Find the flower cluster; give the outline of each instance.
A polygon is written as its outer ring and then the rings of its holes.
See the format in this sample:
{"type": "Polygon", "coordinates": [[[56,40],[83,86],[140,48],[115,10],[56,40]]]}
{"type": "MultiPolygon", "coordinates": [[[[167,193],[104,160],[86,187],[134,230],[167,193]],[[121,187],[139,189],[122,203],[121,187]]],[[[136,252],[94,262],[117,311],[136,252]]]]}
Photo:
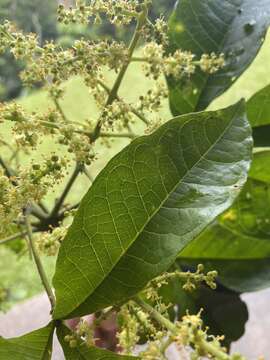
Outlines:
{"type": "Polygon", "coordinates": [[[135,347],[139,340],[139,335],[140,325],[135,315],[130,313],[129,305],[124,305],[121,310],[118,314],[118,322],[119,330],[117,335],[119,346],[125,354],[132,354],[135,347]]]}
{"type": "Polygon", "coordinates": [[[203,54],[199,62],[200,67],[202,71],[212,74],[216,72],[225,66],[225,61],[224,54],[222,54],[218,55],[214,53],[209,54],[203,54]]]}
{"type": "Polygon", "coordinates": [[[0,233],[3,233],[14,221],[17,222],[19,218],[23,215],[23,211],[33,203],[38,202],[58,183],[65,177],[65,170],[69,162],[64,158],[60,158],[54,154],[52,156],[44,160],[40,163],[33,163],[31,166],[20,169],[16,175],[9,177],[8,178],[1,168],[0,173],[0,214],[1,218],[0,233]]]}
{"type": "Polygon", "coordinates": [[[43,141],[45,135],[49,135],[54,138],[57,143],[66,146],[67,152],[72,154],[77,162],[83,163],[90,165],[95,158],[95,154],[90,140],[91,134],[89,130],[89,124],[75,124],[65,119],[57,109],[51,109],[47,112],[43,114],[37,113],[28,114],[19,104],[13,102],[0,105],[1,114],[0,117],[0,122],[8,121],[12,122],[12,130],[16,144],[20,148],[25,151],[27,147],[34,148],[43,141]]]}
{"type": "Polygon", "coordinates": [[[16,190],[11,181],[4,173],[0,168],[0,216],[1,220],[0,227],[0,234],[5,233],[5,231],[19,215],[21,211],[21,202],[17,199],[17,195],[16,190]]]}
{"type": "Polygon", "coordinates": [[[184,76],[190,76],[195,73],[196,67],[199,65],[204,72],[212,74],[216,72],[225,66],[224,54],[218,55],[212,53],[211,55],[205,54],[202,55],[200,60],[195,60],[195,55],[188,51],[176,50],[173,54],[166,55],[166,51],[164,46],[153,41],[145,45],[143,52],[143,59],[146,63],[144,67],[147,77],[151,76],[155,79],[158,79],[161,75],[172,76],[173,78],[178,79],[184,76]]]}
{"type": "Polygon", "coordinates": [[[105,128],[113,128],[119,130],[120,130],[124,127],[125,128],[130,121],[131,121],[132,117],[130,105],[120,100],[115,100],[112,104],[107,106],[103,111],[102,116],[103,120],[103,124],[105,128]]]}
{"type": "Polygon", "coordinates": [[[65,341],[68,342],[70,347],[74,348],[78,346],[83,342],[86,346],[91,347],[89,346],[94,346],[95,341],[94,336],[94,326],[88,325],[90,324],[82,319],[81,319],[77,326],[76,327],[75,331],[70,335],[66,335],[65,337],[65,341]]]}
{"type": "Polygon", "coordinates": [[[123,43],[104,41],[99,42],[80,40],[75,41],[71,48],[64,50],[59,46],[52,42],[46,42],[42,48],[38,45],[38,41],[36,35],[26,35],[13,29],[13,25],[7,21],[4,25],[0,26],[0,32],[2,35],[0,39],[0,52],[9,49],[17,59],[26,61],[26,69],[22,72],[21,77],[25,84],[28,86],[38,83],[48,82],[48,84],[60,84],[64,81],[75,75],[81,75],[86,79],[86,83],[92,87],[96,84],[102,70],[102,67],[106,66],[111,70],[118,71],[121,66],[128,59],[128,51],[126,47],[123,43]]]}
{"type": "MultiPolygon", "coordinates": [[[[20,105],[14,102],[9,103],[0,104],[0,122],[8,121],[12,122],[12,129],[15,141],[18,147],[24,149],[27,147],[36,148],[39,140],[39,134],[46,135],[51,133],[52,128],[44,126],[41,126],[42,122],[42,118],[40,114],[33,113],[29,115],[20,105]]],[[[49,114],[45,114],[44,118],[54,123],[58,122],[59,116],[55,111],[49,114]]]]}
{"type": "Polygon", "coordinates": [[[32,58],[38,55],[42,50],[38,45],[38,40],[36,34],[23,34],[22,32],[18,32],[15,26],[7,21],[2,25],[0,25],[0,54],[9,49],[12,54],[14,55],[15,59],[22,59],[22,58],[30,60],[32,58]]]}
{"type": "Polygon", "coordinates": [[[157,19],[156,19],[154,23],[151,23],[150,21],[146,24],[145,25],[142,32],[144,38],[145,38],[146,42],[150,42],[153,40],[158,44],[160,44],[164,46],[167,46],[168,42],[168,26],[164,19],[161,17],[157,19]]]}
{"type": "Polygon", "coordinates": [[[191,355],[191,360],[198,360],[203,357],[212,358],[213,354],[223,354],[223,357],[219,358],[227,358],[231,360],[245,360],[245,358],[238,354],[234,354],[231,356],[226,357],[226,349],[222,346],[221,342],[225,338],[222,336],[211,336],[207,334],[207,329],[208,328],[204,329],[203,322],[201,318],[201,310],[198,314],[194,315],[188,314],[183,317],[181,321],[177,323],[177,333],[173,337],[174,342],[180,347],[185,346],[185,347],[189,346],[193,347],[193,351],[191,355]]]}
{"type": "Polygon", "coordinates": [[[67,9],[62,5],[59,6],[58,11],[58,18],[59,22],[63,22],[64,24],[75,23],[82,23],[87,24],[92,18],[95,23],[101,23],[101,15],[105,14],[112,24],[119,25],[127,25],[142,12],[144,6],[149,4],[151,1],[127,0],[117,0],[119,1],[111,0],[92,0],[88,2],[83,0],[77,0],[76,7],[73,8],[71,7],[67,9]]]}
{"type": "Polygon", "coordinates": [[[50,232],[45,232],[40,235],[37,239],[37,246],[40,252],[45,255],[50,256],[54,256],[57,254],[62,241],[64,238],[67,232],[68,228],[64,226],[60,226],[60,227],[54,229],[50,232]]]}
{"type": "Polygon", "coordinates": [[[215,281],[218,274],[217,271],[210,271],[205,274],[204,271],[204,267],[202,264],[198,264],[196,272],[192,272],[188,271],[184,272],[178,271],[173,272],[165,273],[159,276],[151,281],[146,288],[147,295],[148,298],[150,298],[152,292],[161,287],[168,284],[171,279],[178,279],[184,282],[183,289],[187,291],[192,291],[196,289],[198,285],[204,282],[212,289],[216,289],[216,283],[215,281]]]}

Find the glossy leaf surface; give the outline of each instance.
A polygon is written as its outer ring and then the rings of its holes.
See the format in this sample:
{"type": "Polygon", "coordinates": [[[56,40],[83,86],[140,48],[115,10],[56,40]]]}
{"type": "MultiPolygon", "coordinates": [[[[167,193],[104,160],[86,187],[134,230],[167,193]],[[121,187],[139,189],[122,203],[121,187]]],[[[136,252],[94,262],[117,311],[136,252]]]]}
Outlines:
{"type": "Polygon", "coordinates": [[[50,360],[52,353],[52,343],[54,328],[52,323],[47,326],[41,329],[32,332],[23,336],[16,338],[8,339],[0,338],[0,360],[6,360],[10,359],[15,360],[50,360]]]}
{"type": "Polygon", "coordinates": [[[250,127],[246,118],[244,103],[241,102],[224,110],[192,114],[173,119],[161,127],[151,135],[138,138],[112,159],[97,178],[83,200],[72,225],[60,249],[53,283],[56,291],[57,304],[54,314],[54,318],[64,318],[87,314],[128,299],[142,289],[148,281],[165,271],[173,263],[179,252],[192,240],[217,216],[232,204],[245,181],[250,162],[252,144],[250,127]]]}
{"type": "Polygon", "coordinates": [[[231,208],[226,212],[209,228],[204,232],[185,249],[180,254],[182,264],[190,265],[195,267],[199,263],[205,263],[207,270],[214,269],[218,270],[220,282],[231,289],[242,292],[258,290],[270,286],[270,279],[270,182],[269,167],[266,165],[270,163],[270,151],[266,151],[255,154],[252,166],[249,175],[249,179],[239,197],[231,208]]]}
{"type": "Polygon", "coordinates": [[[253,134],[254,142],[255,146],[260,147],[270,146],[270,85],[269,85],[258,92],[251,97],[247,103],[247,110],[248,118],[253,128],[253,134]]]}
{"type": "Polygon", "coordinates": [[[213,52],[217,54],[224,53],[226,61],[226,67],[211,75],[207,74],[198,69],[195,74],[188,78],[177,80],[168,79],[170,94],[171,111],[175,116],[182,114],[204,109],[210,104],[213,99],[220,95],[233,84],[236,79],[240,76],[254,59],[262,44],[270,20],[270,0],[187,0],[179,0],[171,16],[169,24],[170,45],[169,50],[174,51],[178,49],[190,51],[199,59],[203,53],[209,54],[213,52]]]}
{"type": "Polygon", "coordinates": [[[120,355],[100,348],[94,347],[89,347],[85,346],[82,342],[78,342],[78,346],[72,349],[65,340],[65,336],[71,334],[69,329],[62,324],[57,330],[57,336],[60,343],[63,349],[66,360],[133,360],[140,359],[137,357],[120,355]]]}

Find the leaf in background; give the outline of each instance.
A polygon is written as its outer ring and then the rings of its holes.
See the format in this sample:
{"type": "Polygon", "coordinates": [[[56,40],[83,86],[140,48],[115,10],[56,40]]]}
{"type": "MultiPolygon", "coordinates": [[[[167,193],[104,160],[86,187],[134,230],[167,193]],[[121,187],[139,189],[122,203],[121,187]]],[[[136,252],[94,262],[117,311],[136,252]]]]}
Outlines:
{"type": "Polygon", "coordinates": [[[225,53],[226,66],[216,73],[211,75],[204,73],[199,69],[189,78],[178,80],[168,79],[170,94],[171,111],[175,116],[182,114],[204,109],[210,104],[213,99],[220,95],[233,84],[235,80],[239,77],[252,62],[262,45],[270,20],[270,0],[191,0],[178,0],[169,22],[169,34],[170,42],[169,51],[180,49],[190,51],[199,59],[203,53],[225,53]]]}
{"type": "Polygon", "coordinates": [[[213,290],[203,285],[194,291],[190,292],[185,291],[182,289],[183,283],[179,280],[174,279],[160,289],[159,293],[162,297],[162,301],[166,304],[174,304],[173,307],[177,304],[177,309],[175,314],[180,320],[189,311],[190,314],[196,314],[203,308],[202,316],[204,323],[204,325],[209,327],[212,335],[225,335],[224,345],[229,348],[231,343],[239,339],[245,333],[245,325],[248,319],[248,311],[245,303],[240,298],[238,294],[220,287],[215,290],[213,290]]]}
{"type": "Polygon", "coordinates": [[[65,335],[71,335],[70,331],[65,325],[60,325],[57,329],[57,336],[60,343],[63,349],[66,360],[134,360],[139,359],[138,357],[128,356],[117,354],[104,349],[99,348],[95,347],[88,347],[83,344],[83,342],[78,343],[78,346],[72,349],[65,340],[65,335]]]}
{"type": "Polygon", "coordinates": [[[209,228],[190,244],[180,253],[181,263],[195,267],[198,263],[202,263],[206,266],[206,270],[218,270],[219,274],[219,281],[227,287],[236,291],[242,292],[258,290],[270,286],[270,182],[269,167],[266,165],[270,163],[270,151],[264,151],[254,155],[254,160],[249,175],[249,179],[243,190],[231,208],[226,212],[209,228]]]}
{"type": "Polygon", "coordinates": [[[215,112],[191,114],[173,119],[161,127],[151,135],[138,138],[112,159],[97,178],[83,200],[68,233],[61,246],[58,258],[53,282],[56,292],[57,302],[53,318],[67,318],[91,313],[111,305],[123,302],[141,290],[147,282],[169,268],[181,250],[203,230],[217,216],[232,204],[245,181],[250,162],[252,144],[250,128],[245,115],[245,107],[242,101],[231,107],[215,112]]]}
{"type": "Polygon", "coordinates": [[[267,146],[270,147],[270,84],[252,96],[247,103],[247,110],[248,118],[253,129],[254,146],[261,147],[267,146]]]}
{"type": "Polygon", "coordinates": [[[45,327],[20,337],[10,339],[6,339],[0,338],[0,360],[50,360],[52,353],[52,344],[54,328],[53,322],[49,324],[49,325],[45,327]]]}
{"type": "MultiPolygon", "coordinates": [[[[4,245],[3,243],[1,244],[9,248],[10,250],[19,255],[20,254],[26,249],[26,243],[24,238],[22,237],[18,237],[18,239],[5,242],[4,245]]],[[[12,237],[12,235],[14,235],[20,232],[21,230],[19,226],[14,224],[10,224],[9,226],[5,228],[5,232],[4,233],[0,233],[0,237],[4,239],[5,238],[12,237]]]]}

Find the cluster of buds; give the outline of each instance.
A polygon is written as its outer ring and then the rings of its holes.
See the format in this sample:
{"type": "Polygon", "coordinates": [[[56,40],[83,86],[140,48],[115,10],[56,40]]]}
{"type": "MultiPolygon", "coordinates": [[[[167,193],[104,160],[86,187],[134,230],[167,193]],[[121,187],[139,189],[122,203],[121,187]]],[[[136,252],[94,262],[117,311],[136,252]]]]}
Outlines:
{"type": "Polygon", "coordinates": [[[71,124],[63,125],[60,130],[60,135],[58,140],[61,145],[67,146],[68,153],[73,154],[75,159],[77,163],[84,163],[89,166],[94,161],[96,157],[93,146],[92,146],[90,138],[90,134],[82,130],[77,132],[75,125],[71,124]]]}
{"type": "Polygon", "coordinates": [[[177,333],[173,336],[173,340],[179,347],[188,346],[194,348],[190,355],[192,360],[199,360],[204,357],[208,358],[212,358],[214,352],[220,359],[227,358],[231,360],[245,360],[244,357],[236,353],[231,356],[227,355],[227,351],[222,345],[222,341],[224,340],[224,336],[209,336],[207,333],[207,327],[205,330],[201,316],[202,309],[198,314],[194,315],[187,314],[176,324],[177,328],[177,333]]]}
{"type": "Polygon", "coordinates": [[[139,97],[139,101],[136,107],[139,111],[158,112],[160,109],[162,104],[162,100],[168,97],[168,91],[165,85],[161,82],[157,82],[155,87],[152,88],[154,89],[149,89],[146,94],[147,95],[142,95],[139,97]]]}
{"type": "Polygon", "coordinates": [[[0,214],[1,218],[0,233],[4,233],[5,229],[8,229],[11,223],[18,220],[23,214],[23,209],[25,209],[33,202],[38,202],[58,183],[65,177],[65,169],[67,168],[69,161],[64,158],[60,158],[55,155],[53,155],[47,159],[45,159],[39,163],[34,163],[30,166],[22,169],[15,175],[9,178],[1,169],[0,174],[0,214]]]}
{"type": "Polygon", "coordinates": [[[152,41],[145,45],[143,52],[143,58],[146,63],[144,67],[147,77],[152,76],[156,80],[162,75],[171,76],[176,79],[178,79],[184,76],[190,76],[195,73],[198,64],[204,72],[212,74],[216,72],[225,66],[224,54],[218,55],[214,53],[210,55],[204,53],[199,61],[195,59],[195,55],[188,51],[176,50],[173,54],[166,55],[166,51],[163,45],[152,41]]]}
{"type": "Polygon", "coordinates": [[[71,333],[73,334],[67,335],[65,336],[64,340],[69,344],[70,348],[75,348],[79,345],[79,341],[78,337],[75,333],[71,333]]]}
{"type": "Polygon", "coordinates": [[[0,51],[4,51],[8,49],[12,52],[15,58],[26,62],[26,68],[21,74],[22,81],[28,86],[32,86],[33,84],[46,82],[50,84],[60,84],[71,77],[76,75],[80,75],[86,78],[92,78],[92,84],[99,76],[103,66],[107,66],[110,70],[118,71],[123,62],[127,61],[128,51],[124,44],[115,42],[102,41],[97,43],[92,41],[77,40],[71,48],[64,50],[53,42],[45,43],[42,48],[38,45],[38,41],[35,34],[25,35],[21,32],[15,31],[12,24],[7,22],[0,27],[1,38],[0,43],[0,51]]]}
{"type": "Polygon", "coordinates": [[[161,342],[157,340],[155,341],[150,341],[147,345],[147,346],[146,350],[140,353],[140,357],[145,360],[153,360],[164,359],[164,355],[162,354],[161,347],[161,342]]]}
{"type": "Polygon", "coordinates": [[[60,227],[54,229],[50,232],[45,232],[40,235],[37,239],[36,243],[38,248],[41,253],[47,256],[53,256],[57,255],[60,246],[67,232],[68,228],[64,226],[60,226],[60,227]]]}
{"type": "Polygon", "coordinates": [[[118,320],[119,330],[117,334],[119,342],[119,346],[124,354],[132,354],[136,345],[140,339],[140,336],[142,333],[147,340],[147,349],[139,354],[143,359],[147,359],[152,360],[161,359],[156,355],[160,355],[160,344],[162,340],[166,335],[166,331],[161,328],[160,325],[157,329],[157,324],[154,324],[151,318],[150,314],[144,311],[133,302],[132,301],[122,306],[120,311],[118,314],[118,320]],[[151,357],[154,351],[156,357],[151,357]]]}
{"type": "Polygon", "coordinates": [[[178,279],[184,282],[183,289],[187,291],[192,291],[196,289],[198,285],[204,282],[212,289],[216,289],[216,283],[215,281],[218,274],[217,271],[210,271],[205,274],[204,271],[204,267],[202,264],[198,264],[196,272],[191,272],[189,271],[185,272],[177,271],[163,274],[154,279],[150,282],[146,288],[146,292],[153,291],[150,289],[158,289],[167,284],[172,279],[178,279]]]}
{"type": "Polygon", "coordinates": [[[117,318],[118,322],[119,330],[117,334],[118,342],[120,348],[121,348],[123,353],[128,354],[132,354],[135,347],[139,340],[140,322],[139,324],[138,320],[135,315],[131,313],[129,304],[125,304],[127,305],[122,306],[117,318]]]}
{"type": "MultiPolygon", "coordinates": [[[[1,111],[0,122],[8,121],[12,122],[12,130],[16,144],[20,148],[25,151],[27,147],[36,148],[38,144],[42,142],[44,136],[49,135],[54,137],[56,142],[67,147],[67,152],[73,155],[76,161],[90,165],[95,158],[95,154],[90,139],[89,124],[74,124],[67,121],[57,109],[52,109],[43,114],[35,113],[28,114],[20,105],[14,102],[15,103],[7,103],[0,106],[1,111]]],[[[61,166],[63,168],[64,163],[58,164],[54,163],[54,169],[58,171],[57,166],[61,166]]]]}
{"type": "Polygon", "coordinates": [[[183,284],[183,289],[187,291],[192,291],[196,289],[198,284],[204,282],[212,289],[216,289],[216,283],[215,281],[218,274],[217,271],[210,271],[205,274],[204,273],[204,266],[201,264],[199,264],[195,273],[188,272],[184,273],[185,275],[186,281],[184,285],[183,284]]]}
{"type": "Polygon", "coordinates": [[[121,130],[127,126],[132,119],[131,108],[130,110],[130,105],[120,100],[117,100],[112,103],[114,104],[109,105],[104,109],[102,114],[103,122],[103,126],[106,128],[121,130]]]}
{"type": "Polygon", "coordinates": [[[18,217],[21,212],[21,202],[22,200],[20,196],[18,199],[17,195],[18,195],[16,190],[12,183],[11,179],[8,178],[0,168],[0,216],[1,220],[0,227],[0,234],[4,234],[6,229],[8,229],[10,225],[14,220],[18,218],[18,217]]]}
{"type": "Polygon", "coordinates": [[[146,41],[146,42],[150,42],[153,40],[158,44],[160,44],[164,46],[167,46],[168,42],[168,25],[165,20],[161,17],[157,19],[156,19],[154,23],[149,22],[143,27],[142,34],[146,41]]]}
{"type": "Polygon", "coordinates": [[[33,184],[41,184],[39,183],[45,179],[45,185],[51,185],[51,183],[46,183],[51,179],[57,183],[65,176],[65,168],[66,170],[68,164],[68,160],[64,157],[58,157],[58,156],[53,154],[53,155],[46,159],[44,159],[43,163],[33,163],[32,165],[32,169],[29,173],[29,178],[33,184]]]}
{"type": "Polygon", "coordinates": [[[95,344],[94,331],[94,326],[90,324],[86,321],[82,319],[81,319],[76,327],[75,331],[70,334],[71,335],[66,335],[64,340],[69,343],[70,348],[74,348],[78,346],[83,343],[84,344],[88,347],[94,346],[95,344]]]}
{"type": "Polygon", "coordinates": [[[225,66],[225,61],[224,54],[216,55],[218,54],[212,53],[210,55],[208,54],[204,54],[202,55],[200,60],[199,63],[201,70],[207,73],[212,74],[216,72],[225,66]]]}
{"type": "Polygon", "coordinates": [[[13,55],[14,55],[15,59],[30,59],[38,55],[42,50],[38,45],[38,40],[36,34],[26,34],[26,35],[22,33],[17,31],[14,25],[7,21],[2,25],[0,25],[0,53],[5,52],[8,48],[13,55]]]}
{"type": "Polygon", "coordinates": [[[167,56],[165,50],[164,46],[155,42],[150,42],[146,44],[143,50],[143,58],[145,59],[146,63],[144,67],[147,77],[152,76],[156,80],[162,75],[172,76],[176,78],[179,78],[185,75],[190,75],[195,72],[196,68],[194,61],[194,55],[190,52],[178,50],[172,54],[167,56]]]}
{"type": "Polygon", "coordinates": [[[11,103],[0,104],[0,122],[8,121],[12,122],[12,130],[16,144],[22,149],[24,149],[27,147],[35,148],[37,146],[39,139],[39,135],[45,135],[52,134],[53,127],[43,125],[43,120],[46,119],[46,124],[49,118],[52,124],[57,123],[59,118],[59,114],[55,111],[51,111],[50,113],[47,113],[42,116],[36,113],[28,114],[19,104],[14,102],[9,102],[11,103]]]}
{"type": "Polygon", "coordinates": [[[117,25],[128,25],[133,19],[138,17],[143,10],[145,6],[149,6],[150,2],[149,0],[144,1],[134,0],[90,0],[89,2],[82,0],[76,0],[76,7],[72,8],[72,7],[66,9],[64,5],[60,5],[58,9],[58,21],[65,24],[74,23],[81,23],[86,24],[92,20],[96,23],[102,22],[101,17],[103,14],[107,16],[111,23],[117,25]]]}

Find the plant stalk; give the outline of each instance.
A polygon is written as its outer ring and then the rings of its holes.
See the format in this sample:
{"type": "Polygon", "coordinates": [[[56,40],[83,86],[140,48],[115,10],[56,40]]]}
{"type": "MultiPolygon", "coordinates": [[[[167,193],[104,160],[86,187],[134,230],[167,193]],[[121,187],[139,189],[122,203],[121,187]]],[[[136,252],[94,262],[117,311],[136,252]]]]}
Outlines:
{"type": "Polygon", "coordinates": [[[25,221],[26,229],[30,247],[32,252],[33,256],[41,281],[50,301],[51,305],[51,309],[53,310],[55,306],[55,297],[51,288],[46,274],[44,269],[40,258],[34,242],[32,230],[31,225],[29,220],[29,216],[26,212],[25,217],[25,221]]]}
{"type": "MultiPolygon", "coordinates": [[[[134,33],[134,35],[130,43],[128,51],[128,59],[123,66],[120,71],[112,88],[110,92],[106,103],[106,107],[112,104],[117,98],[119,89],[129,66],[133,53],[139,41],[141,35],[141,31],[147,19],[148,9],[146,5],[144,9],[138,18],[136,29],[134,33]]],[[[91,139],[94,142],[99,136],[101,131],[102,123],[102,116],[101,116],[98,121],[93,133],[91,139]]]]}
{"type": "MultiPolygon", "coordinates": [[[[172,335],[177,335],[179,331],[178,327],[169,320],[166,318],[150,305],[143,300],[138,296],[135,296],[133,299],[136,303],[156,321],[161,325],[166,328],[170,331],[172,335]]],[[[199,345],[201,349],[202,349],[208,354],[219,360],[230,360],[231,358],[229,355],[220,350],[209,342],[201,338],[199,338],[196,342],[193,340],[195,345],[199,345]]],[[[165,341],[165,346],[167,345],[165,341]]]]}
{"type": "Polygon", "coordinates": [[[7,237],[1,240],[0,241],[0,245],[2,245],[8,243],[21,237],[25,237],[27,234],[27,232],[19,232],[21,233],[17,233],[7,237]]]}

